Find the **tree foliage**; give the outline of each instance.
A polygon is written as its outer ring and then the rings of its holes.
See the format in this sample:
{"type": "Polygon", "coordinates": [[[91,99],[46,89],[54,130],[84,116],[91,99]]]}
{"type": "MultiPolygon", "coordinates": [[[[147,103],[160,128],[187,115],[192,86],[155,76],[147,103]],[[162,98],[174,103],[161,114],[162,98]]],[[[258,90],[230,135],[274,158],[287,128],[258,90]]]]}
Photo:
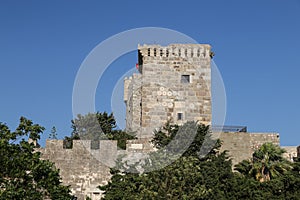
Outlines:
{"type": "Polygon", "coordinates": [[[55,126],[54,125],[51,129],[51,131],[49,135],[49,139],[55,139],[56,141],[57,137],[57,131],[55,126]]]}
{"type": "Polygon", "coordinates": [[[21,117],[19,125],[15,131],[11,131],[6,124],[0,123],[0,195],[0,199],[44,199],[48,198],[53,199],[67,200],[72,199],[70,192],[69,187],[62,185],[60,180],[59,171],[55,168],[54,164],[49,161],[40,159],[40,153],[35,150],[36,145],[32,142],[30,143],[24,140],[24,136],[28,136],[31,141],[35,141],[40,139],[40,135],[45,129],[37,124],[33,124],[31,120],[21,117]],[[21,139],[18,143],[17,141],[21,139]]]}
{"type": "Polygon", "coordinates": [[[93,141],[104,140],[118,140],[118,147],[122,149],[126,149],[126,141],[132,139],[136,138],[133,134],[129,134],[121,130],[117,130],[116,122],[113,113],[109,114],[106,112],[101,113],[102,112],[90,113],[84,115],[77,115],[77,118],[71,120],[72,126],[71,124],[72,132],[71,137],[65,137],[65,148],[72,148],[72,141],[80,139],[85,140],[92,140],[92,145],[97,143],[93,143],[93,141]]]}
{"type": "Polygon", "coordinates": [[[238,199],[237,197],[245,199],[300,199],[300,166],[298,161],[292,163],[283,158],[283,154],[285,150],[280,148],[280,147],[271,143],[265,143],[257,150],[253,153],[253,157],[249,160],[245,160],[241,162],[234,167],[237,172],[235,182],[233,184],[231,193],[234,198],[238,199]]]}
{"type": "Polygon", "coordinates": [[[235,170],[248,177],[251,178],[251,177],[261,182],[269,181],[274,178],[284,174],[286,172],[293,167],[290,162],[283,158],[283,153],[285,153],[285,150],[276,145],[272,143],[265,143],[258,149],[253,153],[253,157],[249,160],[245,160],[235,166],[235,170]]]}
{"type": "Polygon", "coordinates": [[[111,133],[116,127],[116,122],[114,117],[112,113],[110,114],[109,114],[105,112],[103,113],[98,112],[94,113],[89,113],[85,115],[82,115],[78,114],[76,119],[71,120],[72,125],[71,126],[73,130],[72,133],[73,136],[77,135],[81,138],[83,139],[98,140],[102,138],[106,135],[111,133]]]}

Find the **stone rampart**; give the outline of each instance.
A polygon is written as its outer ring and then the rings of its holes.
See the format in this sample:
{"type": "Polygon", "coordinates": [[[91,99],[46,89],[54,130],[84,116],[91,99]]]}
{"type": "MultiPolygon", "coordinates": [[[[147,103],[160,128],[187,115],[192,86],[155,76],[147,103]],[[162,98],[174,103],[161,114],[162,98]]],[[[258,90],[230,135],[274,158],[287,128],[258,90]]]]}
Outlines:
{"type": "Polygon", "coordinates": [[[257,133],[237,132],[224,132],[220,133],[220,139],[221,139],[223,143],[221,147],[221,151],[227,150],[229,155],[232,159],[233,165],[234,165],[244,160],[250,159],[255,150],[259,148],[262,144],[269,142],[279,145],[279,134],[277,133],[257,133]]]}
{"type": "Polygon", "coordinates": [[[60,174],[65,185],[70,185],[73,194],[77,196],[79,200],[83,200],[87,195],[93,199],[99,199],[101,195],[101,191],[97,187],[97,186],[105,184],[109,181],[111,177],[110,170],[108,166],[114,163],[117,153],[117,141],[107,140],[102,140],[99,145],[99,149],[90,149],[91,141],[79,140],[74,140],[72,149],[63,149],[63,140],[47,140],[45,148],[39,150],[42,154],[42,159],[47,159],[55,163],[56,167],[60,170],[60,174]]]}

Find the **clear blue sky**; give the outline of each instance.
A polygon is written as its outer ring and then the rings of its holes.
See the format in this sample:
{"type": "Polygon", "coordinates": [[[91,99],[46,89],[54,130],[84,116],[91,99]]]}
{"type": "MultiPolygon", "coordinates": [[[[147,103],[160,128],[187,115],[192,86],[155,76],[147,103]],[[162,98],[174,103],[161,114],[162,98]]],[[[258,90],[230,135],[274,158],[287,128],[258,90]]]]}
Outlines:
{"type": "MultiPolygon", "coordinates": [[[[173,29],[189,35],[200,43],[207,43],[211,44],[216,55],[214,60],[221,72],[225,84],[227,96],[227,112],[226,125],[247,125],[249,131],[258,132],[280,132],[282,145],[300,145],[299,111],[300,93],[300,0],[254,0],[248,1],[232,0],[204,1],[200,0],[190,1],[140,1],[82,1],[61,0],[47,1],[28,1],[0,0],[0,83],[1,88],[0,99],[0,121],[6,123],[13,129],[17,126],[20,116],[24,116],[46,127],[43,139],[47,138],[52,126],[56,126],[60,138],[71,134],[70,121],[72,117],[72,90],[77,71],[88,53],[102,41],[115,34],[129,29],[143,27],[161,27],[173,29]]],[[[110,112],[110,95],[115,83],[123,73],[135,66],[136,60],[136,51],[122,57],[111,65],[99,83],[96,95],[96,110],[110,112]]]]}

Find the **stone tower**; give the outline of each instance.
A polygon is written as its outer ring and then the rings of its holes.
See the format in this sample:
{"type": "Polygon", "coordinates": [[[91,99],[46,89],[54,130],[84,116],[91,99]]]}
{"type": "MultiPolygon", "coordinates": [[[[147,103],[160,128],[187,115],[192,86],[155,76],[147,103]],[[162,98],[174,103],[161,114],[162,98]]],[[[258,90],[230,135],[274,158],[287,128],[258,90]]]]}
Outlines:
{"type": "Polygon", "coordinates": [[[136,131],[138,138],[150,138],[154,129],[160,127],[168,121],[172,123],[181,124],[187,121],[198,121],[205,124],[211,124],[211,49],[210,45],[204,44],[172,44],[168,46],[152,45],[146,45],[138,46],[138,60],[137,67],[140,74],[134,74],[124,80],[124,101],[126,105],[126,131],[136,131]]]}

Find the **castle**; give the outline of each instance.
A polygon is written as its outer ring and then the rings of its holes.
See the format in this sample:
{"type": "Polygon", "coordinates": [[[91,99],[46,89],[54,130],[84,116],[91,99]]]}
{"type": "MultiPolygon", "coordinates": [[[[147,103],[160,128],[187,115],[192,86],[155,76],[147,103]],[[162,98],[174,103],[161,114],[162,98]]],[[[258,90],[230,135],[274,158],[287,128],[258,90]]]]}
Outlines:
{"type": "MultiPolygon", "coordinates": [[[[160,127],[168,121],[178,124],[182,124],[188,121],[197,121],[211,126],[212,117],[211,76],[211,64],[212,54],[210,45],[204,44],[172,44],[168,46],[152,45],[146,45],[138,46],[138,60],[137,67],[140,74],[134,74],[124,80],[124,101],[126,105],[126,130],[130,132],[136,132],[138,139],[127,141],[127,145],[126,150],[117,150],[117,141],[104,140],[100,141],[99,149],[91,149],[91,141],[79,140],[73,142],[73,149],[63,149],[63,140],[47,140],[45,149],[40,149],[43,158],[53,161],[60,170],[61,176],[64,184],[71,185],[72,193],[76,195],[79,199],[85,199],[86,195],[94,199],[101,197],[101,192],[96,186],[107,183],[111,176],[109,172],[109,166],[113,165],[114,161],[118,155],[122,155],[125,152],[146,152],[154,150],[149,142],[153,134],[153,130],[160,127]]],[[[271,142],[279,145],[279,133],[247,133],[246,128],[233,130],[231,127],[227,131],[222,127],[219,136],[223,143],[221,150],[228,150],[234,164],[251,157],[253,152],[265,142],[271,142]]],[[[297,151],[296,147],[283,147],[287,150],[286,157],[290,159],[297,156],[297,151]]]]}

